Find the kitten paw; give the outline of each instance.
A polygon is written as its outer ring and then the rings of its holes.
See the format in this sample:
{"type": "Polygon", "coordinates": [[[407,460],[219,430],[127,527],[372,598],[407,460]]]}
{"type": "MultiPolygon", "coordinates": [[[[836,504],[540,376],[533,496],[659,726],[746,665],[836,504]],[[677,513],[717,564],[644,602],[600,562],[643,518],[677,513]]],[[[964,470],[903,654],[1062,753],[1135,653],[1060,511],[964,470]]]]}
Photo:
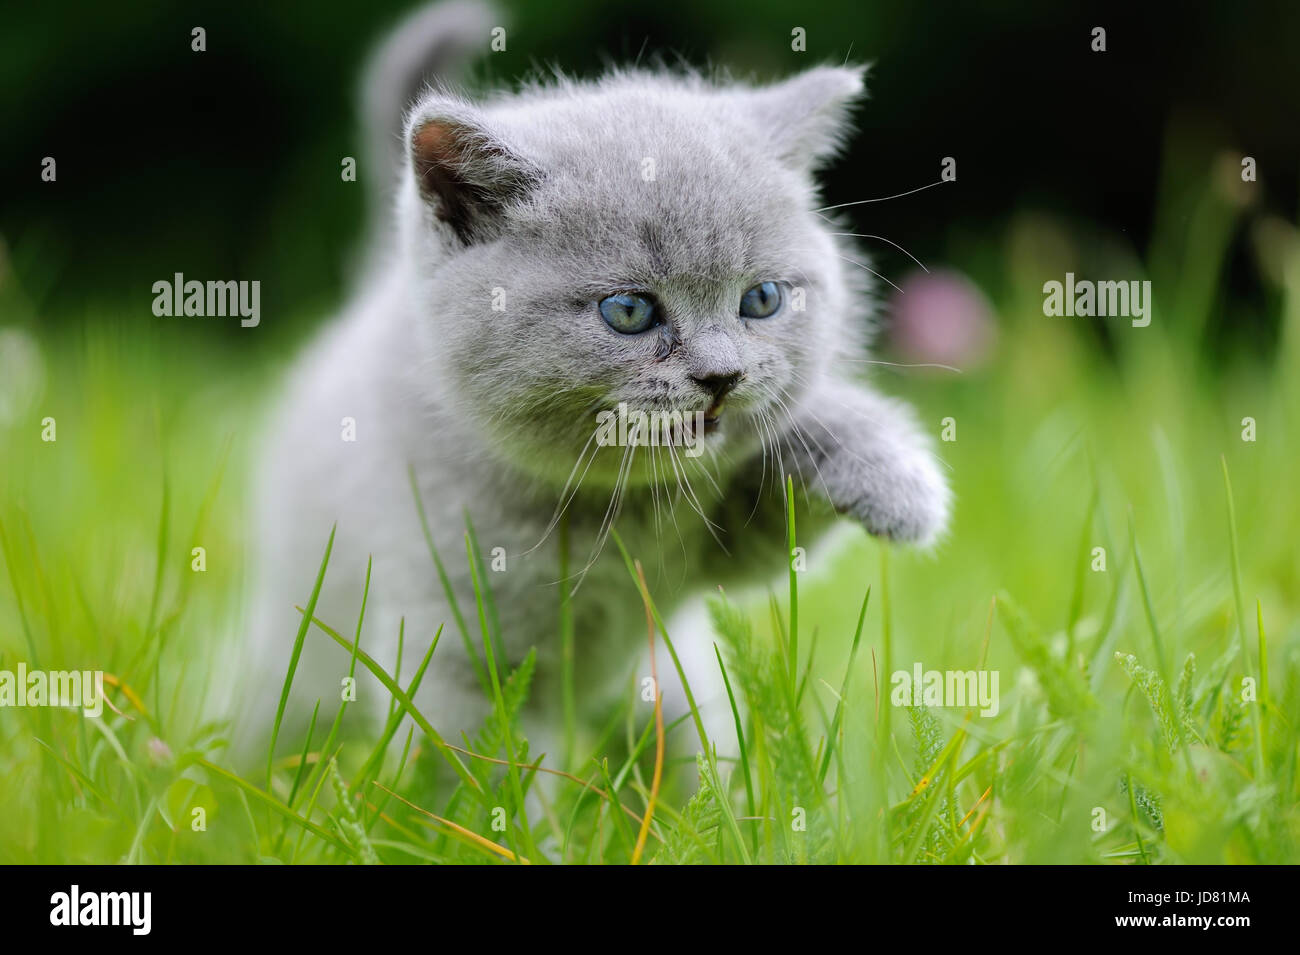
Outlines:
{"type": "Polygon", "coordinates": [[[904,451],[886,462],[873,462],[871,467],[859,461],[853,472],[853,480],[839,493],[832,492],[832,501],[840,512],[856,519],[873,535],[893,541],[910,543],[925,547],[934,544],[947,527],[951,503],[951,492],[936,459],[927,449],[904,451]]]}

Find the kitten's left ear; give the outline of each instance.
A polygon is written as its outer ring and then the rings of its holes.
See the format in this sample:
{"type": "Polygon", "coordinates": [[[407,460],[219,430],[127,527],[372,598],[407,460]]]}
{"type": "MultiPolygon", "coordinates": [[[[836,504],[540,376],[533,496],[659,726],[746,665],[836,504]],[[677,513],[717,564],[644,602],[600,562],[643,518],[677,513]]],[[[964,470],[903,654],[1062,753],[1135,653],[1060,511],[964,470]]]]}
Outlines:
{"type": "Polygon", "coordinates": [[[780,157],[790,165],[811,170],[819,167],[840,151],[850,131],[849,114],[857,101],[865,95],[864,81],[868,66],[843,67],[820,66],[808,70],[776,84],[754,91],[752,109],[764,134],[776,136],[774,147],[780,157]]]}
{"type": "Polygon", "coordinates": [[[474,107],[449,98],[431,97],[414,110],[407,122],[407,138],[412,169],[420,196],[431,206],[437,218],[449,224],[459,240],[466,245],[492,234],[506,205],[522,196],[541,177],[538,171],[509,146],[474,107]]]}

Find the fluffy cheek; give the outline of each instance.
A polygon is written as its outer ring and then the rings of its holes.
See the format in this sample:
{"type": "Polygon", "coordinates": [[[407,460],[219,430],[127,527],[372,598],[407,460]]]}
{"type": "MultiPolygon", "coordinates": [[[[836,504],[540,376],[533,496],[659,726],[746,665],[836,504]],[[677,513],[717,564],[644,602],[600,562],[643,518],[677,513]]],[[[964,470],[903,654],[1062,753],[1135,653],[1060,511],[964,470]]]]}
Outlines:
{"type": "Polygon", "coordinates": [[[753,394],[754,400],[762,404],[776,404],[775,397],[788,402],[791,395],[797,394],[801,383],[809,378],[809,370],[806,366],[808,355],[803,329],[791,328],[778,340],[765,340],[757,345],[747,382],[737,391],[736,398],[741,399],[753,394]]]}
{"type": "Polygon", "coordinates": [[[811,296],[806,311],[792,315],[783,331],[782,344],[774,368],[784,378],[787,391],[795,395],[802,393],[810,383],[817,380],[829,370],[832,360],[842,346],[842,333],[829,318],[828,312],[834,307],[820,295],[811,296]]]}
{"type": "Polygon", "coordinates": [[[625,381],[636,358],[609,341],[605,330],[591,327],[590,316],[565,309],[521,302],[515,315],[495,315],[477,335],[457,338],[458,372],[462,379],[461,390],[477,402],[476,412],[530,445],[582,444],[594,429],[597,412],[613,389],[625,381]]]}

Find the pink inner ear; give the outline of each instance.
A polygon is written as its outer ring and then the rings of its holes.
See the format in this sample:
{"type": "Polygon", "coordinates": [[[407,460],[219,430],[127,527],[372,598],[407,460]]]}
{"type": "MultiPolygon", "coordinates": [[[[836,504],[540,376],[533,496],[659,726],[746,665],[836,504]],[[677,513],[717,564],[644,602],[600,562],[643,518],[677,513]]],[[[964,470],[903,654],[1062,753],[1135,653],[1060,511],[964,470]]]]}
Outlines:
{"type": "Polygon", "coordinates": [[[438,218],[450,224],[462,240],[467,242],[488,225],[496,208],[530,181],[527,168],[481,128],[471,122],[443,117],[429,119],[412,132],[410,142],[411,162],[419,190],[438,218]]]}
{"type": "Polygon", "coordinates": [[[465,147],[454,124],[445,122],[433,121],[421,126],[413,136],[412,149],[416,173],[426,194],[440,193],[439,182],[430,180],[444,180],[452,184],[460,179],[455,170],[465,160],[465,147]]]}
{"type": "Polygon", "coordinates": [[[464,195],[465,185],[460,169],[465,159],[466,148],[455,123],[432,121],[420,127],[412,137],[413,166],[421,193],[435,203],[437,217],[454,225],[459,233],[466,228],[470,196],[464,195]]]}
{"type": "Polygon", "coordinates": [[[418,162],[422,164],[445,164],[455,161],[461,151],[458,146],[452,124],[434,121],[423,125],[413,136],[413,151],[418,162]]]}

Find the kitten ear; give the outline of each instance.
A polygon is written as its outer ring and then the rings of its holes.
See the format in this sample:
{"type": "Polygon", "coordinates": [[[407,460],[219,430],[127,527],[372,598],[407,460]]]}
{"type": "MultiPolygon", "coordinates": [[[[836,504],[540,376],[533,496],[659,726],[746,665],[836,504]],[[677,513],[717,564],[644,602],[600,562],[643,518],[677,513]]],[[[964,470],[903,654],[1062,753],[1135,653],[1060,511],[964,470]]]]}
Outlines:
{"type": "Polygon", "coordinates": [[[816,169],[840,151],[850,131],[849,112],[865,93],[864,80],[868,66],[843,67],[819,66],[768,87],[755,91],[754,113],[759,120],[761,132],[768,136],[776,129],[775,148],[779,156],[790,165],[805,169],[816,169]]]}
{"type": "Polygon", "coordinates": [[[407,122],[407,140],[411,165],[418,191],[439,219],[447,223],[465,245],[490,235],[503,207],[522,196],[541,177],[537,170],[508,147],[488,126],[485,120],[471,107],[452,101],[435,101],[419,106],[407,122]]]}

